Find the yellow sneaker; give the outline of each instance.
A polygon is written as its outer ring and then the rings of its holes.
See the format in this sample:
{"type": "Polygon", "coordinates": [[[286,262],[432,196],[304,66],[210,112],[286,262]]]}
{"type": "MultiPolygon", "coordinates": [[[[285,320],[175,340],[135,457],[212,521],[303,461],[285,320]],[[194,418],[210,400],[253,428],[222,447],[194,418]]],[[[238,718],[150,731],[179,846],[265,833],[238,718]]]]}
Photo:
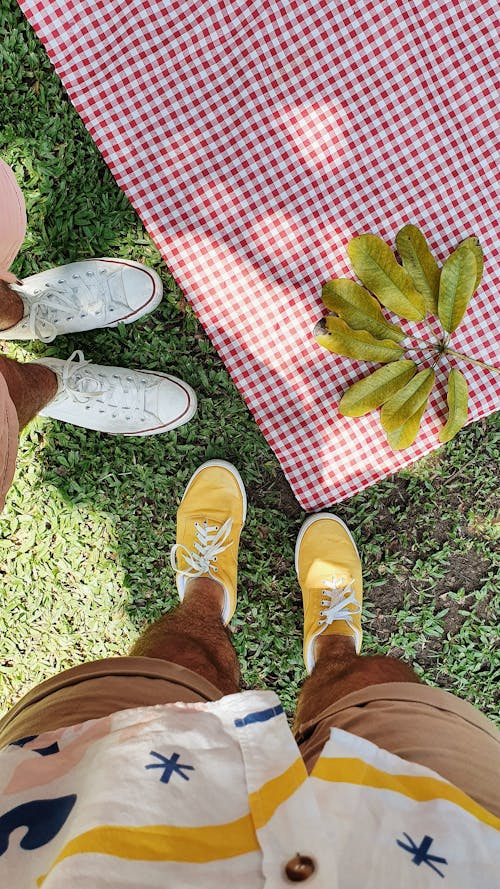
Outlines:
{"type": "Polygon", "coordinates": [[[311,673],[315,665],[314,642],[319,635],[345,635],[354,638],[356,653],[360,651],[362,638],[361,621],[362,597],[362,575],[360,558],[352,536],[343,522],[337,517],[329,513],[320,513],[307,518],[299,531],[295,552],[295,566],[303,596],[304,612],[304,659],[307,671],[311,673]]]}
{"type": "Polygon", "coordinates": [[[171,564],[176,576],[176,586],[182,602],[186,583],[191,578],[208,577],[219,582],[225,591],[225,600],[222,617],[225,624],[229,623],[235,611],[237,596],[237,566],[239,539],[246,518],[247,498],[242,480],[234,465],[222,460],[211,460],[200,466],[193,474],[187,486],[177,513],[177,525],[176,542],[170,550],[171,564]]]}

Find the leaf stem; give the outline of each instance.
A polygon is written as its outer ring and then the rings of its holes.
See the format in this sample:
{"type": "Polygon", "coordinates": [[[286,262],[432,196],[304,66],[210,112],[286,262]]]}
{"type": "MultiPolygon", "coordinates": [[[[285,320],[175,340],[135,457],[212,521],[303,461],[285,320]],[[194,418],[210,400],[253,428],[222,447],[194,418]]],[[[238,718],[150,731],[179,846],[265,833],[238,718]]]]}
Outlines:
{"type": "Polygon", "coordinates": [[[486,363],[446,347],[444,353],[452,355],[458,358],[475,365],[482,367],[495,373],[500,374],[500,368],[486,363]]]}

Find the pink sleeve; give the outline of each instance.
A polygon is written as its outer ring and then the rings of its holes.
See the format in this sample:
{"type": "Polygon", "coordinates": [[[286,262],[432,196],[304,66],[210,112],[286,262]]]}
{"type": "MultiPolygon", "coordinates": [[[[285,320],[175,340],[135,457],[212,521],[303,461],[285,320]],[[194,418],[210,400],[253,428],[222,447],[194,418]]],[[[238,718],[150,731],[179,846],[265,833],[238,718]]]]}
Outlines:
{"type": "Polygon", "coordinates": [[[0,279],[12,283],[17,278],[10,273],[9,269],[24,239],[26,228],[26,212],[24,198],[11,169],[0,157],[0,279]]]}
{"type": "Polygon", "coordinates": [[[5,505],[5,496],[13,479],[17,452],[19,429],[17,413],[5,380],[0,372],[0,513],[5,505]]]}

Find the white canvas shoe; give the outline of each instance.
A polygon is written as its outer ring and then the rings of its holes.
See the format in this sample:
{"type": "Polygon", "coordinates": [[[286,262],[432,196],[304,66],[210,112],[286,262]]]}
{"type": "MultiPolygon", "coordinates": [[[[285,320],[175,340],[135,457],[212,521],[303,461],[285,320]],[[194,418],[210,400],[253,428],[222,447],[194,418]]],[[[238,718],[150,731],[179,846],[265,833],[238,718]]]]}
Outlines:
{"type": "Polygon", "coordinates": [[[2,340],[38,340],[49,343],[58,335],[116,326],[120,322],[127,324],[154,310],[162,298],[162,284],[158,275],[152,270],[136,262],[110,258],[100,258],[71,263],[33,275],[24,279],[20,285],[12,284],[12,288],[21,298],[24,304],[24,317],[14,326],[2,332],[2,340]]]}
{"type": "Polygon", "coordinates": [[[41,415],[105,433],[133,436],[148,436],[169,431],[188,422],[196,414],[197,402],[196,395],[190,386],[175,377],[156,371],[138,371],[117,367],[93,364],[85,360],[82,352],[77,350],[67,360],[48,358],[39,359],[34,363],[46,366],[56,374],[59,384],[58,394],[40,413],[41,415]]]}

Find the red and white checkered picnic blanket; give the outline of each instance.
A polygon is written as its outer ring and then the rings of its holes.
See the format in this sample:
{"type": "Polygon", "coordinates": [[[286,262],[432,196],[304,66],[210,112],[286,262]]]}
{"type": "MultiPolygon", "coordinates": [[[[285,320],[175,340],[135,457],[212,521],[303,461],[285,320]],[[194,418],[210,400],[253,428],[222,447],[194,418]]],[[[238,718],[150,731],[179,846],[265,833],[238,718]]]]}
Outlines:
{"type": "MultiPolygon", "coordinates": [[[[126,192],[188,297],[279,460],[301,505],[311,511],[349,496],[435,449],[446,406],[443,386],[432,396],[417,444],[396,454],[386,444],[375,413],[356,420],[339,417],[336,406],[343,389],[367,370],[364,364],[333,356],[316,345],[311,329],[324,312],[320,297],[321,284],[329,277],[351,275],[344,250],[351,236],[370,231],[390,240],[401,225],[411,221],[422,227],[441,261],[464,236],[479,235],[486,254],[486,276],[452,345],[486,362],[494,362],[498,317],[494,318],[495,214],[498,204],[493,126],[497,105],[494,90],[497,2],[461,0],[345,0],[92,0],[20,0],[20,5],[41,38],[75,106],[122,189],[126,192]]],[[[491,413],[498,405],[498,376],[471,366],[466,371],[471,392],[470,421],[491,413]]]]}

